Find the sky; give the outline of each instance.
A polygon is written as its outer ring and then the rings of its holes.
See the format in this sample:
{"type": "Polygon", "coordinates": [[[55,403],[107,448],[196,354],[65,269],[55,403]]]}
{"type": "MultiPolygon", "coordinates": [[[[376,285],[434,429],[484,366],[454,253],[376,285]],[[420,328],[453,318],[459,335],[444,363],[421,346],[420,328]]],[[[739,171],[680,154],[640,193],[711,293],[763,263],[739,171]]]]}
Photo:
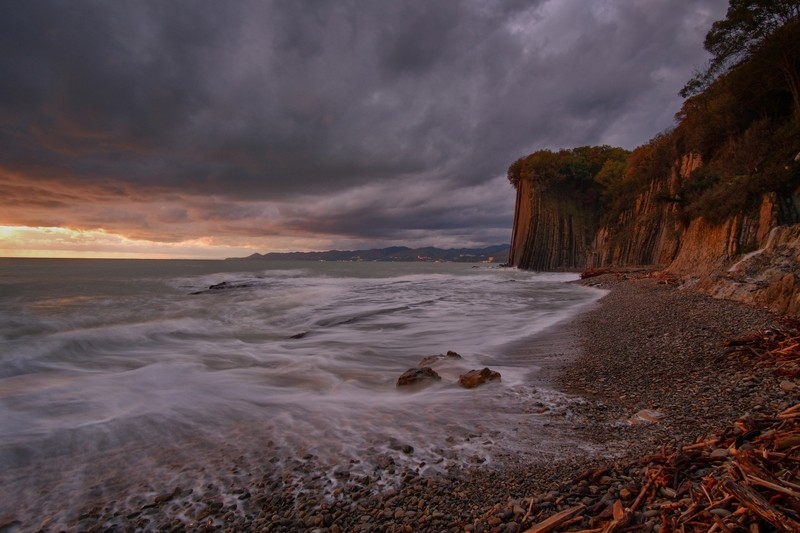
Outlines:
{"type": "Polygon", "coordinates": [[[516,194],[504,175],[515,159],[536,150],[607,144],[632,149],[672,126],[682,101],[677,92],[708,57],[701,44],[712,22],[725,16],[726,0],[228,0],[62,0],[5,0],[0,3],[0,256],[191,258],[221,258],[273,251],[355,249],[394,246],[478,247],[509,242],[516,194]]]}

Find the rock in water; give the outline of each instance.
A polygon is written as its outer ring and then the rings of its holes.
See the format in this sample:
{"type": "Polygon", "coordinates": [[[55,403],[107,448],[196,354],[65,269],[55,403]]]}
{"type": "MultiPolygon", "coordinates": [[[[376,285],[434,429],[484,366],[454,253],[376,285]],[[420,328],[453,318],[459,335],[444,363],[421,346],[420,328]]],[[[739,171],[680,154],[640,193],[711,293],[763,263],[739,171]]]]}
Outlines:
{"type": "Polygon", "coordinates": [[[426,366],[427,367],[418,367],[409,369],[398,378],[397,385],[398,387],[418,384],[435,380],[441,380],[440,375],[431,368],[426,366]]]}
{"type": "Polygon", "coordinates": [[[425,367],[430,365],[439,360],[446,359],[462,359],[461,355],[453,351],[449,351],[443,355],[442,354],[427,356],[423,358],[420,362],[418,366],[421,367],[425,367]]]}
{"type": "Polygon", "coordinates": [[[234,282],[224,281],[219,283],[211,285],[206,290],[196,291],[189,294],[192,295],[197,295],[229,290],[232,289],[238,289],[249,288],[255,286],[255,284],[247,281],[236,281],[234,282]]]}
{"type": "Polygon", "coordinates": [[[487,367],[481,370],[472,370],[460,376],[459,381],[460,385],[466,388],[475,388],[485,383],[497,380],[501,380],[501,376],[498,372],[492,371],[487,367]]]}

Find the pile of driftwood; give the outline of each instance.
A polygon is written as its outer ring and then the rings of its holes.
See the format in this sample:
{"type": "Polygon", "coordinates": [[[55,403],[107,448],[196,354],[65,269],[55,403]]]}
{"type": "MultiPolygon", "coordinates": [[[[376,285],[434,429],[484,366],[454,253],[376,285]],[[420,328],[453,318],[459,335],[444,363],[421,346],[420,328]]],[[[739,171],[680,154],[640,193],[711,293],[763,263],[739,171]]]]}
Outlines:
{"type": "Polygon", "coordinates": [[[529,511],[522,521],[523,525],[533,523],[526,533],[540,533],[578,531],[600,533],[642,531],[679,532],[800,532],[800,403],[769,419],[744,418],[718,436],[644,458],[637,464],[598,469],[573,480],[570,490],[577,491],[587,487],[611,485],[605,492],[594,490],[595,495],[570,492],[563,487],[554,503],[558,512],[552,515],[553,506],[549,504],[537,514],[537,500],[532,500],[529,511]],[[611,479],[638,479],[638,494],[626,488],[617,492],[611,479]],[[580,504],[564,506],[558,504],[580,497],[580,504]],[[551,516],[538,520],[538,514],[551,516]]]}
{"type": "MultiPolygon", "coordinates": [[[[523,525],[535,524],[526,533],[542,533],[576,531],[604,533],[635,531],[684,532],[800,532],[800,403],[770,418],[745,417],[712,438],[703,438],[694,443],[646,457],[635,463],[587,472],[547,498],[531,500],[528,512],[522,521],[523,525]]],[[[781,329],[763,330],[747,336],[727,341],[726,346],[755,365],[768,365],[786,380],[780,384],[787,392],[795,390],[800,371],[800,320],[786,318],[781,329]]]]}
{"type": "Polygon", "coordinates": [[[737,353],[743,357],[751,359],[754,364],[772,366],[777,375],[791,379],[800,378],[800,320],[787,317],[782,319],[783,328],[763,330],[756,333],[739,338],[726,341],[725,345],[731,348],[731,352],[737,353]]]}

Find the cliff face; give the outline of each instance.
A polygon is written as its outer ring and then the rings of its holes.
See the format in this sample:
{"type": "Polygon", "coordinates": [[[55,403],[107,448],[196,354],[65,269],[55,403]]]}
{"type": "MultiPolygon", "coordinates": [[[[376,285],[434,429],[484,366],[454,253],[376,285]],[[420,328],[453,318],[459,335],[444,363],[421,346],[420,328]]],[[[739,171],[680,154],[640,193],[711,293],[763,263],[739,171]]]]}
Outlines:
{"type": "Polygon", "coordinates": [[[679,252],[683,229],[678,216],[676,203],[670,200],[677,197],[684,181],[700,164],[700,157],[693,154],[683,158],[663,176],[651,181],[646,191],[638,195],[630,208],[623,211],[617,220],[599,227],[594,237],[592,249],[587,261],[588,267],[599,267],[609,265],[662,265],[669,264],[679,252]]]}
{"type": "Polygon", "coordinates": [[[785,313],[800,314],[800,188],[789,194],[768,193],[761,198],[760,207],[745,213],[740,212],[715,223],[708,222],[701,217],[686,221],[680,217],[677,200],[691,173],[702,163],[698,155],[688,155],[675,162],[668,173],[651,181],[646,190],[635,197],[635,201],[614,220],[599,224],[597,213],[582,213],[579,205],[537,189],[533,181],[521,181],[517,188],[517,201],[510,258],[510,265],[535,270],[578,270],[590,267],[656,265],[684,279],[696,289],[715,296],[739,300],[785,313]]]}
{"type": "Polygon", "coordinates": [[[584,212],[568,199],[536,186],[529,180],[523,180],[518,186],[511,248],[508,263],[524,269],[544,271],[582,269],[585,265],[591,237],[595,225],[590,222],[597,214],[584,212]]]}
{"type": "Polygon", "coordinates": [[[681,93],[686,98],[673,127],[631,151],[606,146],[580,147],[555,151],[543,149],[517,159],[508,167],[508,179],[517,189],[517,205],[510,264],[526,269],[549,270],[653,264],[685,279],[699,290],[768,307],[783,312],[798,313],[800,283],[800,75],[800,17],[796,10],[785,11],[782,3],[753,7],[752,2],[730,7],[726,19],[714,24],[705,41],[713,58],[707,70],[692,79],[681,93]]]}
{"type": "Polygon", "coordinates": [[[676,195],[683,176],[687,176],[699,163],[698,158],[690,157],[674,168],[665,178],[652,181],[647,191],[637,196],[632,206],[624,211],[613,224],[599,224],[600,213],[589,212],[566,195],[540,188],[533,180],[522,180],[518,183],[512,242],[509,262],[512,266],[532,270],[573,270],[610,265],[669,264],[679,251],[681,228],[677,217],[675,204],[659,200],[676,195]]]}
{"type": "Polygon", "coordinates": [[[800,224],[776,226],[768,234],[765,245],[757,251],[745,255],[731,266],[712,273],[706,277],[694,278],[692,282],[698,290],[714,296],[741,301],[790,315],[800,315],[800,224]]]}

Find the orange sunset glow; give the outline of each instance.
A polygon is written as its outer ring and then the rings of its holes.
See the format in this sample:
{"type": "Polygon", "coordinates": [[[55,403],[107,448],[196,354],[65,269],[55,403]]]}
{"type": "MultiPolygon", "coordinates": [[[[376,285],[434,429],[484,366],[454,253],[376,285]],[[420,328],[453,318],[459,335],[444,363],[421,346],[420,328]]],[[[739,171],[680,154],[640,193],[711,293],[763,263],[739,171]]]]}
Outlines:
{"type": "Polygon", "coordinates": [[[198,239],[174,243],[160,243],[149,241],[132,239],[102,230],[78,230],[56,227],[0,226],[0,257],[21,257],[84,258],[151,259],[174,259],[178,258],[217,259],[254,252],[246,248],[216,246],[208,239],[198,239]]]}

